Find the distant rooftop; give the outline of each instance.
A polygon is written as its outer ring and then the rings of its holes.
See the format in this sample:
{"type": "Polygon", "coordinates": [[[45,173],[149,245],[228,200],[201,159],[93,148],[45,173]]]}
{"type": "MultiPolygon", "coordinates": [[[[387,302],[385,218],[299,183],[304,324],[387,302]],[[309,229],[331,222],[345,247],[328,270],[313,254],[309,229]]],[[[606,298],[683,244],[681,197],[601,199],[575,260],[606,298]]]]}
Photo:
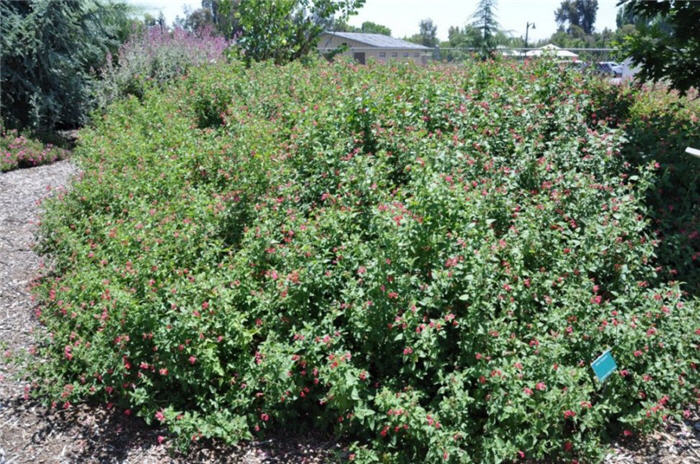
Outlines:
{"type": "Polygon", "coordinates": [[[394,49],[405,49],[428,50],[432,50],[428,47],[403,40],[380,34],[372,33],[340,32],[326,31],[328,34],[363,43],[371,47],[394,49]]]}

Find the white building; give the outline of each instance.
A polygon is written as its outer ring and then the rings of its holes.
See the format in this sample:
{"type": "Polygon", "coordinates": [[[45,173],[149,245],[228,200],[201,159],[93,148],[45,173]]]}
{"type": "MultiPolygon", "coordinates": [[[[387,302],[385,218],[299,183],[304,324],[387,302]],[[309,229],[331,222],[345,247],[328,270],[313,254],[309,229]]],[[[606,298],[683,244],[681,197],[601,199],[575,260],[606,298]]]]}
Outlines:
{"type": "Polygon", "coordinates": [[[379,62],[385,62],[393,60],[402,61],[411,60],[418,64],[425,64],[431,59],[433,51],[431,48],[403,40],[380,34],[368,33],[340,32],[323,32],[317,47],[322,54],[328,53],[345,44],[349,49],[341,54],[351,57],[361,64],[365,64],[369,58],[373,58],[379,62]]]}

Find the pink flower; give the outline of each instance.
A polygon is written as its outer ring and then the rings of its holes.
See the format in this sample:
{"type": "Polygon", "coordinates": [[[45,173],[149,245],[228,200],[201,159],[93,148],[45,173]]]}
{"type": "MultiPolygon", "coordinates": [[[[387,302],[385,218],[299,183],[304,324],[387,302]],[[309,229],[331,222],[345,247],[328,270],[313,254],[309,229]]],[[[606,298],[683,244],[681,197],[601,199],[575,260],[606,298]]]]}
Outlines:
{"type": "Polygon", "coordinates": [[[196,362],[197,358],[194,356],[190,356],[189,359],[190,364],[194,365],[196,362]]]}
{"type": "Polygon", "coordinates": [[[576,415],[577,414],[573,411],[571,410],[567,410],[565,411],[564,412],[564,417],[565,419],[575,417],[576,415]]]}
{"type": "Polygon", "coordinates": [[[157,437],[157,442],[160,444],[162,444],[166,439],[167,438],[161,435],[160,435],[158,436],[157,437]]]}
{"type": "Polygon", "coordinates": [[[157,411],[155,414],[155,418],[159,421],[161,422],[165,422],[165,417],[162,411],[161,409],[161,411],[157,411]]]}
{"type": "Polygon", "coordinates": [[[532,395],[533,394],[533,390],[527,387],[526,386],[523,390],[524,393],[528,396],[532,395]]]}
{"type": "Polygon", "coordinates": [[[265,413],[264,413],[260,415],[260,419],[265,422],[267,422],[269,419],[269,415],[265,413]]]}
{"type": "Polygon", "coordinates": [[[540,382],[536,384],[536,389],[540,391],[542,391],[546,390],[546,384],[542,382],[540,382]]]}
{"type": "Polygon", "coordinates": [[[404,347],[403,354],[405,356],[407,356],[413,353],[413,351],[411,347],[406,347],[405,349],[404,347]]]}

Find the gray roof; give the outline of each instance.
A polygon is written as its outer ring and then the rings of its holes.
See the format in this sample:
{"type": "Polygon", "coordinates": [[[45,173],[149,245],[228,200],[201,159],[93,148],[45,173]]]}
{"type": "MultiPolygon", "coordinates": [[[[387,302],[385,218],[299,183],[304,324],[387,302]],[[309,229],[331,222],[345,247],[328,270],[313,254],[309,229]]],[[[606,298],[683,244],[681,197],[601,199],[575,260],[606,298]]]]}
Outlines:
{"type": "Polygon", "coordinates": [[[363,43],[371,47],[394,49],[405,49],[428,50],[432,50],[428,47],[403,40],[380,34],[372,33],[340,32],[335,32],[327,31],[328,34],[363,43]]]}

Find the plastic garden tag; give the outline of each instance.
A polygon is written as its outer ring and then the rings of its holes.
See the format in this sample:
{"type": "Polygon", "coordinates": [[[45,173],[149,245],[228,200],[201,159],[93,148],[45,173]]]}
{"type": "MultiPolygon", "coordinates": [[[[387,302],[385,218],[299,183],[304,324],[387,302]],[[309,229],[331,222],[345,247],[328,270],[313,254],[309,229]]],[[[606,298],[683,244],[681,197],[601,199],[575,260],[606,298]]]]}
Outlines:
{"type": "Polygon", "coordinates": [[[605,381],[617,368],[615,361],[612,356],[611,352],[608,348],[604,353],[591,363],[591,366],[596,376],[601,383],[605,381]]]}

